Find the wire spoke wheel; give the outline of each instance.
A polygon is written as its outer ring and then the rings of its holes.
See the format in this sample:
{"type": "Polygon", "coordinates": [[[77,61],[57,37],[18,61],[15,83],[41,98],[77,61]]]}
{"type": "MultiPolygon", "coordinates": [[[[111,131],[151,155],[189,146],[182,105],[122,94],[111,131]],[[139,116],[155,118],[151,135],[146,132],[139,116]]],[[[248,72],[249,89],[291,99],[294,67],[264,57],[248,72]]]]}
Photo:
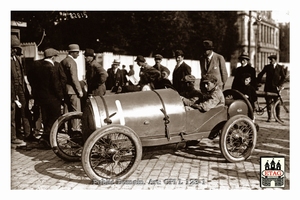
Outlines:
{"type": "Polygon", "coordinates": [[[71,112],[65,114],[56,120],[52,127],[50,135],[50,140],[51,146],[55,154],[59,157],[66,161],[80,161],[83,145],[83,139],[81,131],[81,123],[82,113],[80,112],[71,112]],[[73,122],[75,122],[76,126],[72,125],[73,122]],[[76,130],[78,131],[73,131],[76,130]]]}
{"type": "Polygon", "coordinates": [[[279,99],[278,101],[276,101],[272,110],[273,111],[273,115],[276,121],[281,124],[284,125],[288,125],[290,120],[290,104],[289,100],[283,100],[282,103],[279,99]],[[279,111],[280,115],[278,116],[277,114],[279,111]]]}
{"type": "Polygon", "coordinates": [[[89,177],[93,180],[108,179],[122,179],[128,176],[133,173],[141,159],[142,147],[139,139],[136,135],[131,129],[127,128],[122,128],[118,126],[109,128],[103,131],[96,130],[87,140],[83,150],[82,159],[84,169],[89,177]]]}
{"type": "Polygon", "coordinates": [[[229,119],[224,126],[221,134],[220,143],[220,148],[222,153],[226,159],[231,162],[237,162],[242,161],[248,158],[251,154],[254,149],[256,144],[257,132],[255,125],[250,118],[241,115],[237,115],[229,119]]]}

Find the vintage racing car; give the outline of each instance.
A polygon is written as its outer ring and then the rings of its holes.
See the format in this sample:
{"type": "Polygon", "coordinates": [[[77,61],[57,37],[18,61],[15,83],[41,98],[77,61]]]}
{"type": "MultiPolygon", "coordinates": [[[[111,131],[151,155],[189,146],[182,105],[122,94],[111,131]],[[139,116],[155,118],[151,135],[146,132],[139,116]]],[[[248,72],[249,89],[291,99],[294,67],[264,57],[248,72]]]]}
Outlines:
{"type": "Polygon", "coordinates": [[[50,140],[53,151],[61,158],[67,161],[81,161],[86,174],[93,180],[106,179],[125,179],[136,170],[142,157],[143,147],[163,145],[178,143],[202,139],[207,137],[212,139],[219,136],[221,154],[230,162],[236,162],[243,161],[250,156],[255,147],[257,138],[257,128],[254,122],[253,110],[249,102],[242,94],[235,90],[226,90],[223,92],[226,100],[226,105],[218,106],[204,113],[200,112],[198,109],[187,111],[178,93],[171,89],[162,89],[160,90],[135,92],[119,94],[112,94],[104,96],[92,96],[88,98],[83,112],[73,112],[67,113],[57,119],[52,128],[50,136],[50,140]],[[80,120],[79,132],[70,130],[72,120],[80,120]]]}

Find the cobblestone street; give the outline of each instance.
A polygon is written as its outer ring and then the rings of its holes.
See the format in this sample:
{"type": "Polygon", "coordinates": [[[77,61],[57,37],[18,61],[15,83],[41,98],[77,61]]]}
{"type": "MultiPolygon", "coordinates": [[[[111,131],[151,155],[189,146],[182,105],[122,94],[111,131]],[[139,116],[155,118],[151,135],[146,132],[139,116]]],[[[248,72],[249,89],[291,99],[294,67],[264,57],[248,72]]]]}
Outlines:
{"type": "Polygon", "coordinates": [[[11,190],[76,190],[80,189],[89,190],[97,189],[102,190],[163,190],[168,189],[191,190],[238,190],[242,189],[251,190],[290,190],[290,135],[289,122],[282,125],[274,121],[266,122],[266,114],[260,116],[256,116],[256,121],[260,128],[258,132],[257,145],[251,157],[244,162],[232,163],[227,162],[220,152],[219,143],[219,136],[213,140],[207,139],[201,140],[200,145],[194,146],[187,148],[180,148],[176,149],[174,144],[169,146],[144,149],[142,160],[137,169],[127,180],[116,184],[94,183],[88,178],[84,171],[80,162],[65,162],[54,154],[52,150],[27,149],[11,149],[11,190]],[[264,188],[260,187],[260,156],[285,156],[285,188],[264,188]]]}

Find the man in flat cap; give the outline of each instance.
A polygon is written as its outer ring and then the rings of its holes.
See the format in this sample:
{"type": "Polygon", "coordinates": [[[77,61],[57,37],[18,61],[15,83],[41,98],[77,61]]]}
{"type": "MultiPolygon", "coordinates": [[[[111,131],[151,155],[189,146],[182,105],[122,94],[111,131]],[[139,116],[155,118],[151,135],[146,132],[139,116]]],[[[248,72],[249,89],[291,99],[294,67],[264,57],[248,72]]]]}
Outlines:
{"type": "Polygon", "coordinates": [[[161,64],[161,62],[163,58],[163,56],[159,54],[157,54],[154,56],[155,64],[153,67],[161,72],[161,75],[163,75],[163,71],[167,72],[169,71],[168,75],[169,73],[170,75],[170,73],[169,69],[161,64]]]}
{"type": "Polygon", "coordinates": [[[213,51],[214,47],[212,41],[208,40],[204,40],[203,42],[203,46],[204,54],[200,57],[201,77],[202,77],[207,74],[213,74],[217,79],[217,86],[218,84],[221,89],[223,89],[227,80],[228,76],[227,70],[226,69],[225,60],[223,56],[213,51]]]}
{"type": "MultiPolygon", "coordinates": [[[[65,98],[65,102],[67,107],[68,112],[77,111],[81,111],[81,103],[80,98],[83,97],[83,93],[82,88],[78,79],[78,75],[77,66],[75,59],[77,59],[78,58],[80,49],[78,44],[71,44],[70,43],[67,57],[61,61],[61,65],[65,73],[67,78],[66,89],[67,94],[65,98]]],[[[72,130],[74,134],[74,135],[78,133],[79,130],[80,132],[79,125],[80,121],[78,119],[74,119],[72,122],[72,130]]]]}
{"type": "Polygon", "coordinates": [[[49,48],[44,51],[44,59],[40,63],[39,67],[35,68],[37,76],[36,75],[35,95],[35,100],[41,108],[42,119],[44,127],[44,131],[42,137],[41,135],[40,141],[44,146],[46,148],[50,148],[50,133],[52,126],[55,121],[61,114],[61,106],[64,98],[64,94],[63,87],[61,84],[59,74],[59,70],[57,65],[55,65],[55,57],[58,56],[58,51],[52,48],[49,48]]]}
{"type": "Polygon", "coordinates": [[[183,92],[184,92],[185,83],[183,80],[186,75],[191,75],[191,67],[187,64],[184,61],[184,54],[182,50],[176,50],[175,53],[176,65],[173,72],[172,77],[172,83],[175,89],[179,94],[183,92]]]}
{"type": "Polygon", "coordinates": [[[199,97],[201,94],[200,90],[195,89],[195,80],[196,80],[195,76],[191,75],[186,75],[183,80],[186,84],[185,90],[180,95],[183,102],[185,106],[190,106],[194,104],[199,98],[199,97]]]}
{"type": "Polygon", "coordinates": [[[106,71],[103,67],[101,63],[97,62],[95,58],[95,54],[93,49],[86,49],[84,55],[85,55],[86,63],[86,77],[88,88],[88,94],[94,95],[103,96],[106,94],[106,88],[105,83],[107,79],[108,75],[106,71]]]}
{"type": "MultiPolygon", "coordinates": [[[[282,87],[286,76],[286,73],[283,66],[277,63],[277,55],[271,55],[267,58],[270,60],[270,64],[264,66],[264,67],[260,73],[258,74],[257,79],[258,82],[261,82],[262,77],[266,74],[266,80],[264,88],[265,93],[266,92],[273,92],[277,93],[282,87]]],[[[270,122],[271,118],[271,106],[272,100],[277,101],[278,97],[265,97],[266,102],[267,106],[267,111],[268,117],[267,122],[270,122]]],[[[280,106],[278,106],[276,110],[276,114],[279,120],[282,121],[280,118],[280,106]]]]}
{"type": "MultiPolygon", "coordinates": [[[[154,74],[158,75],[157,76],[157,78],[160,78],[161,74],[160,75],[160,71],[149,65],[147,63],[145,59],[142,55],[138,55],[136,59],[135,58],[135,63],[136,61],[139,67],[140,65],[140,71],[139,73],[140,81],[139,85],[143,85],[145,84],[144,81],[146,76],[147,78],[150,71],[152,72],[156,72],[154,74]],[[147,76],[146,74],[147,72],[147,76]]],[[[157,80],[152,80],[152,82],[155,86],[157,84],[156,81],[157,80]]]]}
{"type": "Polygon", "coordinates": [[[241,91],[244,86],[244,80],[242,76],[244,74],[250,74],[251,81],[250,84],[253,88],[257,90],[256,71],[254,67],[252,67],[251,63],[249,63],[250,58],[249,57],[247,52],[243,52],[238,58],[241,64],[241,66],[237,68],[236,68],[234,77],[233,81],[232,86],[231,88],[236,90],[241,91]]]}

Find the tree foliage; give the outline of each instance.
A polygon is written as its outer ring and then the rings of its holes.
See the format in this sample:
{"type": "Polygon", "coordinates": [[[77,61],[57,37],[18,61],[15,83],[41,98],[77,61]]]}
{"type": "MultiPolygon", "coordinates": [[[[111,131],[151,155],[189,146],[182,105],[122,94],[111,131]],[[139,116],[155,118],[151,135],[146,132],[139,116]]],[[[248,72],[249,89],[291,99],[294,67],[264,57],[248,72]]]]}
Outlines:
{"type": "Polygon", "coordinates": [[[235,49],[238,42],[238,32],[235,24],[237,17],[237,12],[233,11],[79,11],[11,11],[11,20],[18,20],[27,22],[27,28],[22,31],[21,37],[22,42],[34,42],[39,43],[43,35],[44,29],[46,34],[39,48],[41,50],[50,46],[59,49],[66,49],[69,43],[76,43],[80,45],[81,49],[88,48],[93,48],[98,52],[105,52],[105,51],[123,54],[151,56],[154,54],[159,53],[166,57],[173,57],[175,49],[182,49],[185,53],[185,57],[189,59],[198,59],[201,52],[202,41],[206,39],[213,40],[215,47],[215,51],[222,54],[228,60],[235,49]]]}

